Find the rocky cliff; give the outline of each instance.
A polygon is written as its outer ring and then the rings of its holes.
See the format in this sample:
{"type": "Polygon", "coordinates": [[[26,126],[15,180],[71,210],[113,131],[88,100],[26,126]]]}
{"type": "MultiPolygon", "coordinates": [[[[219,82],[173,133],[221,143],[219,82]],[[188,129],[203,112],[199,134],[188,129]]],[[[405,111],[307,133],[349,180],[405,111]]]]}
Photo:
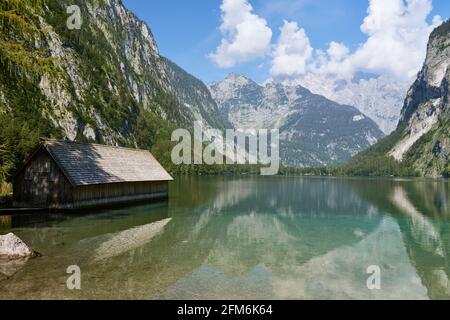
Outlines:
{"type": "Polygon", "coordinates": [[[400,114],[407,91],[411,83],[396,80],[388,76],[379,76],[372,74],[359,72],[350,80],[340,79],[335,76],[310,73],[301,78],[294,81],[296,83],[302,85],[316,94],[322,95],[331,100],[343,104],[355,106],[361,112],[374,120],[383,132],[388,135],[396,129],[400,118],[400,114]]]}
{"type": "Polygon", "coordinates": [[[450,167],[450,106],[449,102],[450,64],[450,21],[446,21],[431,34],[427,51],[427,57],[423,67],[419,74],[417,79],[408,92],[402,112],[399,126],[395,134],[399,137],[388,154],[404,164],[413,168],[423,175],[435,177],[448,174],[450,167]]]}
{"type": "Polygon", "coordinates": [[[250,129],[271,129],[275,128],[280,130],[281,146],[280,150],[283,163],[290,166],[306,167],[311,166],[315,167],[344,162],[357,153],[369,147],[383,137],[383,133],[372,120],[353,107],[339,104],[329,100],[322,96],[313,94],[302,86],[286,85],[274,82],[267,82],[262,86],[241,75],[231,73],[227,78],[218,83],[209,84],[209,88],[220,109],[222,118],[229,121],[235,128],[250,129]]]}
{"type": "MultiPolygon", "coordinates": [[[[21,13],[24,18],[33,21],[33,27],[42,34],[33,41],[37,49],[44,51],[46,56],[51,59],[51,72],[39,74],[29,86],[35,89],[32,97],[24,97],[23,91],[32,92],[3,73],[0,83],[0,113],[17,112],[17,105],[29,104],[37,107],[37,112],[49,121],[62,138],[73,140],[88,140],[106,143],[137,146],[138,126],[146,125],[144,114],[150,114],[154,122],[165,121],[175,124],[191,124],[195,120],[201,120],[214,127],[223,128],[223,124],[217,118],[218,112],[217,107],[206,86],[201,82],[170,61],[159,54],[158,47],[149,27],[125,7],[120,0],[54,0],[42,2],[38,7],[29,7],[21,13]],[[82,25],[80,29],[70,30],[67,26],[67,20],[70,15],[66,11],[70,5],[78,5],[81,10],[82,25]]],[[[20,38],[28,38],[32,35],[16,34],[20,38]]]]}

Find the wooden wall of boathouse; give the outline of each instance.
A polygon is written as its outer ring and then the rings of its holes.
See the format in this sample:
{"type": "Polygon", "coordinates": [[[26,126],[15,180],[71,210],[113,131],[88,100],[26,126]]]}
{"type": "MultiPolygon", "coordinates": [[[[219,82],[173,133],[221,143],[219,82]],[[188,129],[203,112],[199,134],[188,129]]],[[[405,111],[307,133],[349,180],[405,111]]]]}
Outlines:
{"type": "Polygon", "coordinates": [[[168,181],[150,181],[148,182],[128,182],[104,184],[81,186],[74,189],[73,198],[73,208],[103,206],[124,204],[131,202],[136,202],[155,199],[167,198],[168,194],[168,181]]]}
{"type": "Polygon", "coordinates": [[[15,177],[13,184],[13,204],[17,207],[42,208],[50,208],[53,204],[66,205],[73,203],[73,187],[63,173],[56,163],[45,149],[40,149],[27,164],[25,168],[15,177]]]}
{"type": "Polygon", "coordinates": [[[14,206],[19,207],[57,209],[66,210],[112,206],[157,199],[168,198],[168,181],[128,182],[99,184],[80,186],[73,186],[66,177],[56,162],[55,162],[46,149],[42,148],[33,157],[15,178],[13,184],[13,198],[14,206]]]}

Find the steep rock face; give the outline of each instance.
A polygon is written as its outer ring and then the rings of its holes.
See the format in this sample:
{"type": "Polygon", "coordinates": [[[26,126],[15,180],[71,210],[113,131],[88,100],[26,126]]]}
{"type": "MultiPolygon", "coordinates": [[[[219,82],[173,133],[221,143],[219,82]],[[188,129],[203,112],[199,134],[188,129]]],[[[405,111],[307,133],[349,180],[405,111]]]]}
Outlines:
{"type": "Polygon", "coordinates": [[[186,109],[187,108],[191,112],[196,120],[204,120],[206,124],[211,127],[220,129],[231,128],[231,124],[220,117],[220,112],[207,87],[203,82],[191,75],[175,64],[166,58],[162,58],[167,77],[169,81],[169,85],[171,89],[186,109]]]}
{"type": "Polygon", "coordinates": [[[389,134],[395,130],[398,124],[405,97],[410,83],[398,81],[387,76],[378,76],[371,74],[357,73],[352,80],[337,79],[337,77],[314,74],[310,73],[302,78],[295,81],[296,84],[302,85],[316,94],[322,95],[331,100],[343,104],[355,106],[361,112],[375,121],[380,128],[385,134],[389,134]]]}
{"type": "Polygon", "coordinates": [[[450,22],[449,20],[431,34],[425,63],[415,82],[409,91],[402,111],[400,124],[397,130],[401,132],[401,139],[395,145],[389,153],[394,158],[411,166],[424,175],[431,176],[440,176],[447,171],[450,161],[449,155],[450,145],[450,110],[449,106],[450,60],[450,22]]]}
{"type": "Polygon", "coordinates": [[[292,166],[320,166],[339,163],[349,159],[353,155],[375,143],[383,134],[374,122],[353,107],[338,104],[323,97],[312,93],[301,86],[289,86],[274,82],[267,82],[263,87],[242,75],[232,74],[221,82],[210,84],[209,88],[220,109],[222,117],[232,123],[235,128],[250,129],[279,129],[281,141],[281,157],[284,164],[292,166]]]}
{"type": "MultiPolygon", "coordinates": [[[[97,0],[81,1],[56,0],[46,2],[44,7],[34,13],[39,16],[39,28],[45,31],[44,36],[45,40],[37,43],[37,47],[47,50],[47,55],[53,58],[54,72],[41,76],[37,85],[40,91],[39,101],[42,115],[51,120],[55,127],[62,130],[64,136],[71,140],[92,140],[112,144],[135,145],[134,132],[142,110],[147,110],[158,118],[181,125],[187,125],[196,120],[202,120],[212,126],[222,128],[223,124],[217,119],[218,109],[206,86],[172,62],[160,55],[156,42],[148,26],[127,9],[120,0],[97,0]],[[82,22],[81,29],[69,30],[65,22],[69,16],[65,10],[71,5],[78,5],[81,10],[82,22]]],[[[7,84],[0,84],[0,98],[3,111],[14,108],[13,93],[9,94],[7,84]]]]}

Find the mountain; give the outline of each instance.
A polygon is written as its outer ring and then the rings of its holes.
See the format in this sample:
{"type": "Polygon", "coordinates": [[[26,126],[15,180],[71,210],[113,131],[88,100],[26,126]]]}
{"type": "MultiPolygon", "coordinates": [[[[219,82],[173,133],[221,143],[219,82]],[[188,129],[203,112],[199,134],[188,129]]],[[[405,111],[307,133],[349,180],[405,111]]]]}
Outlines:
{"type": "Polygon", "coordinates": [[[383,133],[372,120],[353,107],[339,104],[313,93],[301,86],[291,86],[269,81],[262,86],[244,76],[236,74],[231,74],[221,82],[208,85],[212,95],[219,107],[223,121],[229,121],[235,128],[248,129],[279,129],[281,141],[280,151],[283,164],[291,166],[320,166],[339,163],[347,160],[357,153],[367,148],[383,137],[383,133]]]}
{"type": "Polygon", "coordinates": [[[396,128],[400,118],[400,114],[406,94],[410,83],[399,81],[387,76],[378,76],[373,74],[357,72],[351,80],[340,79],[334,76],[310,73],[301,78],[294,81],[290,81],[308,88],[313,93],[322,95],[329,99],[339,103],[354,106],[361,112],[374,120],[385,134],[391,134],[396,128]]]}
{"type": "Polygon", "coordinates": [[[29,85],[35,89],[34,102],[29,98],[19,99],[25,86],[3,72],[0,84],[0,97],[2,108],[7,111],[17,109],[17,102],[38,105],[38,113],[49,119],[54,128],[61,132],[62,137],[72,140],[80,140],[87,139],[111,144],[136,145],[136,128],[140,116],[147,111],[157,118],[178,124],[191,124],[195,120],[202,120],[214,127],[223,128],[223,124],[217,119],[218,109],[207,88],[203,83],[166,58],[159,54],[158,47],[149,27],[125,7],[120,0],[101,0],[81,1],[56,0],[44,2],[43,7],[20,7],[21,14],[33,22],[31,27],[40,30],[40,34],[33,34],[27,29],[13,36],[25,39],[34,37],[36,49],[45,52],[46,57],[50,59],[51,72],[38,74],[29,85]],[[65,12],[70,5],[78,5],[81,10],[82,24],[80,29],[69,30],[66,21],[70,16],[65,12]]]}
{"type": "Polygon", "coordinates": [[[0,24],[0,137],[0,180],[18,166],[39,141],[40,136],[151,149],[166,167],[170,166],[171,132],[178,127],[191,128],[195,120],[202,120],[206,126],[222,129],[232,126],[221,121],[218,108],[205,84],[160,54],[155,40],[149,27],[124,6],[121,0],[54,0],[34,2],[13,1],[1,6],[0,13],[10,16],[0,24]],[[79,29],[68,28],[71,16],[67,11],[72,4],[80,7],[82,23],[79,29]]]}
{"type": "Polygon", "coordinates": [[[450,63],[450,21],[447,21],[432,32],[428,43],[426,60],[422,69],[418,74],[417,79],[408,91],[401,114],[399,125],[393,133],[370,148],[355,157],[341,169],[346,174],[366,175],[381,174],[401,175],[410,174],[433,177],[450,176],[450,107],[449,103],[450,63]]]}
{"type": "Polygon", "coordinates": [[[389,155],[411,167],[426,176],[439,176],[450,171],[450,104],[449,100],[450,84],[450,20],[433,31],[430,37],[425,64],[419,74],[417,79],[408,92],[402,112],[399,127],[396,133],[399,137],[390,151],[389,155]]]}

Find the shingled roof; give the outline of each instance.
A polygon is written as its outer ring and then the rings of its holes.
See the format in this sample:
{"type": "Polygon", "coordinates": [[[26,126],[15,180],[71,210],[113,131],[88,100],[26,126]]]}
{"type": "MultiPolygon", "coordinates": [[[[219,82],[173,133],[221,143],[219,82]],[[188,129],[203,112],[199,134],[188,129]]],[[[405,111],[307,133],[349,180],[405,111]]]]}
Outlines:
{"type": "Polygon", "coordinates": [[[114,147],[104,145],[79,143],[55,140],[43,140],[42,145],[49,153],[64,173],[73,186],[79,186],[114,183],[129,182],[169,181],[174,180],[154,157],[150,152],[142,150],[126,148],[114,147]]]}

